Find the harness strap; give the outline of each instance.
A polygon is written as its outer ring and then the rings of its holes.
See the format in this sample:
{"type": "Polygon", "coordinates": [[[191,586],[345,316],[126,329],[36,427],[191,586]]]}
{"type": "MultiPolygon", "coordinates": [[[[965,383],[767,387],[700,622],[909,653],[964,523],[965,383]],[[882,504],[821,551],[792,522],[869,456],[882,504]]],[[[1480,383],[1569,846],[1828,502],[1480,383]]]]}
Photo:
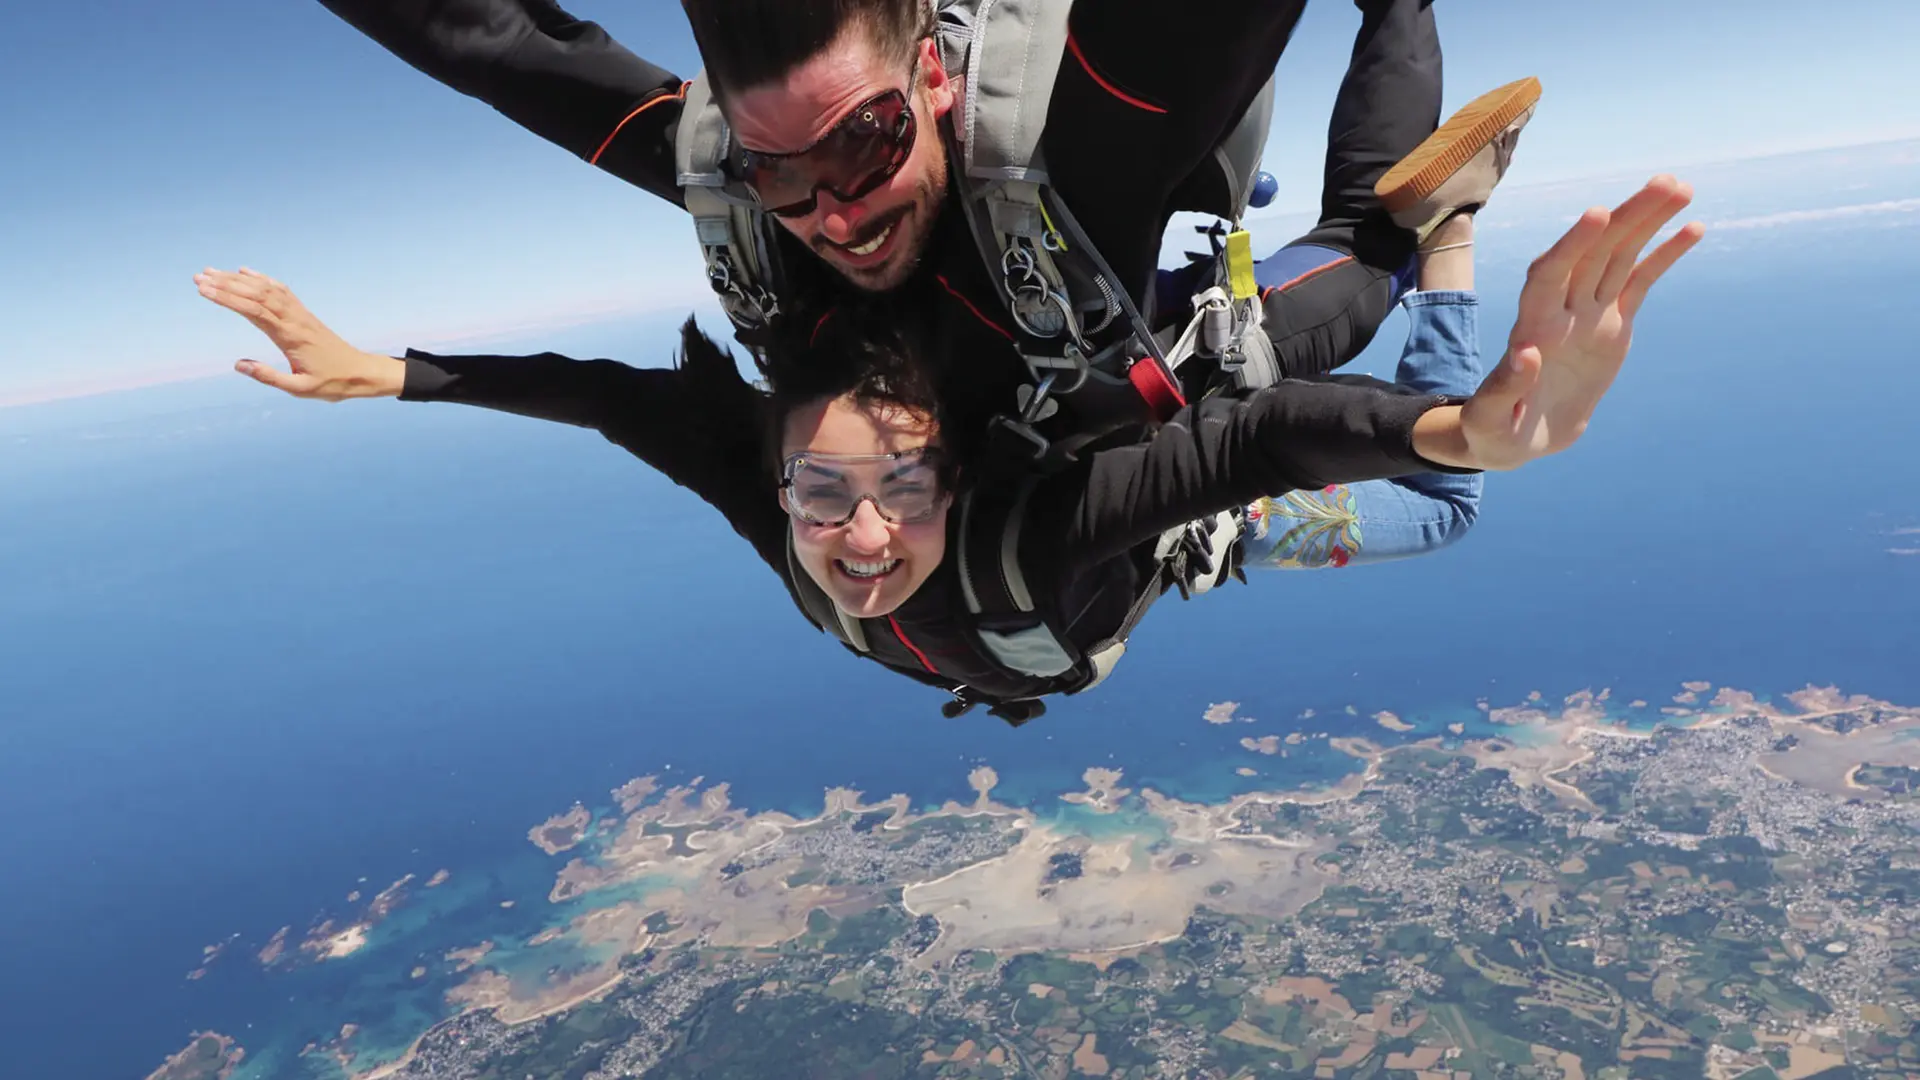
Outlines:
{"type": "MultiPolygon", "coordinates": [[[[1191,395],[1204,396],[1219,389],[1258,389],[1279,381],[1279,368],[1269,338],[1264,331],[1265,309],[1254,273],[1249,234],[1240,228],[1227,233],[1221,225],[1197,228],[1209,238],[1212,248],[1209,273],[1195,284],[1203,287],[1191,297],[1192,317],[1166,354],[1168,365],[1191,395]],[[1195,358],[1213,362],[1199,376],[1181,370],[1183,365],[1195,358]]],[[[1208,256],[1190,253],[1192,259],[1208,262],[1208,256]]]]}
{"type": "Polygon", "coordinates": [[[1035,678],[1080,680],[1075,673],[1084,673],[1084,659],[1064,636],[1030,590],[1019,561],[1020,542],[1028,498],[1038,480],[1030,475],[1013,487],[977,488],[962,498],[957,565],[963,599],[972,617],[972,630],[983,655],[1008,670],[1035,678]]]}
{"type": "Polygon", "coordinates": [[[1057,75],[1065,54],[1071,5],[1053,0],[978,0],[971,23],[964,73],[966,85],[959,120],[963,145],[962,174],[983,180],[1045,180],[1044,172],[1034,165],[1057,75]]]}
{"type": "Polygon", "coordinates": [[[685,205],[695,222],[696,237],[706,264],[709,282],[731,322],[742,331],[764,331],[781,312],[774,284],[781,280],[772,228],[748,192],[729,180],[723,165],[731,143],[731,130],[713,98],[709,80],[703,71],[685,86],[685,101],[675,136],[675,168],[685,205]]]}

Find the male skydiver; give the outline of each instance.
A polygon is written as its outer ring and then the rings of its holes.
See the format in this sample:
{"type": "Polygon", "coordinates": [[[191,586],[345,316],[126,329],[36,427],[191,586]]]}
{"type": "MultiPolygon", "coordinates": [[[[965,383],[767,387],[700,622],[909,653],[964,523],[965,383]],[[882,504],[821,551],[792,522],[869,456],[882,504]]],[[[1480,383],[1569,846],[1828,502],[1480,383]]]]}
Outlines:
{"type": "Polygon", "coordinates": [[[851,308],[830,317],[812,343],[828,357],[791,356],[775,348],[770,402],[740,378],[730,358],[688,322],[678,369],[645,369],[553,357],[386,357],[354,350],[313,317],[283,285],[252,272],[201,274],[202,295],[245,316],[287,355],[291,373],[244,361],[240,369],[299,397],[395,397],[466,402],[594,428],[713,504],[781,577],[812,621],[832,624],[850,647],[898,672],[953,693],[949,716],[983,703],[1014,724],[1040,713],[1042,696],[1083,691],[1106,677],[1133,624],[1157,592],[1152,548],[1165,529],[1293,490],[1425,472],[1514,468],[1575,442],[1626,358],[1634,317],[1651,287],[1702,235],[1689,225],[1642,261],[1644,246],[1691,200],[1690,188],[1659,176],[1615,211],[1591,210],[1530,268],[1505,357],[1469,399],[1450,396],[1477,364],[1470,214],[1452,215],[1422,243],[1419,290],[1408,299],[1413,326],[1400,372],[1412,389],[1298,381],[1208,397],[1179,411],[1142,444],[1093,451],[1012,498],[969,475],[966,453],[955,454],[935,381],[897,320],[864,320],[851,308]]]}
{"type": "MultiPolygon", "coordinates": [[[[949,424],[979,429],[1017,409],[1016,389],[1034,383],[1032,336],[1002,301],[1002,266],[989,266],[949,190],[976,133],[952,123],[965,91],[945,64],[926,0],[682,0],[733,140],[726,167],[776,223],[776,316],[740,338],[760,350],[782,333],[804,339],[834,307],[862,291],[884,291],[901,318],[927,325],[949,424]]],[[[1305,0],[1197,0],[1171,7],[1146,0],[1105,0],[1072,8],[1039,146],[1051,184],[1135,306],[1146,306],[1163,229],[1172,210],[1226,205],[1214,152],[1259,97],[1301,13],[1305,0]]],[[[1283,376],[1328,372],[1363,349],[1406,282],[1398,280],[1427,221],[1396,227],[1372,190],[1384,172],[1435,130],[1440,100],[1440,51],[1428,0],[1355,0],[1364,17],[1330,129],[1322,223],[1310,235],[1263,264],[1267,326],[1283,376]]],[[[687,198],[675,156],[688,85],[546,0],[321,0],[326,6],[419,69],[627,181],[684,206],[687,198]]],[[[1039,445],[1106,433],[1125,439],[1180,401],[1179,391],[1155,384],[1151,357],[1139,382],[1091,380],[1045,409],[1028,396],[1039,445]]],[[[1510,119],[1531,106],[1539,86],[1516,83],[1486,107],[1510,119]]],[[[1128,346],[1127,318],[1109,318],[1088,349],[1128,346]]],[[[1417,202],[1445,176],[1416,175],[1384,195],[1417,202]]],[[[1490,137],[1467,126],[1451,151],[1470,158],[1490,137]]],[[[942,19],[979,14],[966,0],[940,0],[942,19]]]]}

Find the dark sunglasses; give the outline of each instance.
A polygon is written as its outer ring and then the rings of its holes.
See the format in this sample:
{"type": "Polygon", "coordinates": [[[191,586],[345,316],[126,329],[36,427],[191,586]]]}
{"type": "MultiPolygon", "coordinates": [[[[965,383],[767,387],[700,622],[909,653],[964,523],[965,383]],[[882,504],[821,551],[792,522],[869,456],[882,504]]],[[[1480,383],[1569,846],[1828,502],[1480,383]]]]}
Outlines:
{"type": "Polygon", "coordinates": [[[824,189],[843,202],[851,202],[871,193],[898,173],[910,155],[915,142],[916,123],[906,92],[891,89],[856,106],[819,140],[802,150],[782,155],[737,148],[733,160],[735,174],[752,192],[764,211],[781,217],[802,217],[816,209],[818,193],[824,189]]]}

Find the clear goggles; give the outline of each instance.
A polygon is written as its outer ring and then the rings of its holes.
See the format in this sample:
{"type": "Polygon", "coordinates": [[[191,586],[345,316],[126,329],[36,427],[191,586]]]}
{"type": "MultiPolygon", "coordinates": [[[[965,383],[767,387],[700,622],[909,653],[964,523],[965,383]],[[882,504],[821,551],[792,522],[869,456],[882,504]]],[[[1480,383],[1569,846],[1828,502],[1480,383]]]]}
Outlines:
{"type": "Polygon", "coordinates": [[[936,517],[947,497],[938,450],[919,448],[909,451],[869,455],[839,455],[804,451],[789,456],[783,464],[781,484],[791,516],[812,525],[837,526],[851,522],[863,500],[871,503],[882,518],[895,524],[920,524],[936,517]]]}

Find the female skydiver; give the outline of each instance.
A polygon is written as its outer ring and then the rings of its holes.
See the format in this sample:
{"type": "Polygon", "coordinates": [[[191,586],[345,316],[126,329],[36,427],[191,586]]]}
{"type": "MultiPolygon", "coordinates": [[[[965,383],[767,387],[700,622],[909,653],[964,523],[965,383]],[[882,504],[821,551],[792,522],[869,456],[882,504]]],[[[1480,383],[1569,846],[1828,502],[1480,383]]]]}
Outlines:
{"type": "Polygon", "coordinates": [[[1576,442],[1626,356],[1634,317],[1653,284],[1700,239],[1702,226],[1688,225],[1642,260],[1645,245],[1692,199],[1689,187],[1659,176],[1614,211],[1590,210],[1530,268],[1505,358],[1464,403],[1430,391],[1464,384],[1474,355],[1476,307],[1470,292],[1469,220],[1452,221],[1430,236],[1402,372],[1413,390],[1294,381],[1190,404],[1144,444],[1095,453],[1029,491],[1014,564],[1034,604],[1061,615],[1058,628],[1080,655],[1072,670],[1050,676],[1015,670],[982,643],[999,629],[983,625],[966,567],[969,500],[1001,494],[969,489],[965,449],[943,431],[931,380],[904,340],[853,315],[828,321],[815,345],[834,361],[786,359],[770,399],[742,380],[730,357],[688,323],[678,368],[649,370],[553,357],[439,358],[411,352],[405,361],[354,350],[313,317],[283,285],[250,271],[200,274],[202,295],[249,318],[288,356],[292,373],[241,360],[239,371],[297,396],[331,399],[376,396],[462,401],[593,427],[714,505],[782,578],[809,618],[858,632],[862,652],[889,668],[954,693],[950,716],[982,701],[1016,724],[1037,713],[1042,695],[1082,690],[1105,675],[1083,662],[1131,625],[1162,534],[1200,516],[1252,505],[1258,521],[1276,496],[1434,470],[1511,469],[1576,442]],[[532,378],[557,392],[550,400],[529,403],[520,386],[532,378]],[[823,619],[816,597],[832,603],[823,619]]]}

